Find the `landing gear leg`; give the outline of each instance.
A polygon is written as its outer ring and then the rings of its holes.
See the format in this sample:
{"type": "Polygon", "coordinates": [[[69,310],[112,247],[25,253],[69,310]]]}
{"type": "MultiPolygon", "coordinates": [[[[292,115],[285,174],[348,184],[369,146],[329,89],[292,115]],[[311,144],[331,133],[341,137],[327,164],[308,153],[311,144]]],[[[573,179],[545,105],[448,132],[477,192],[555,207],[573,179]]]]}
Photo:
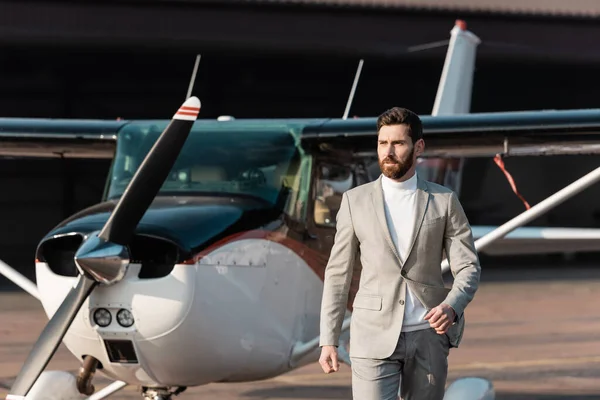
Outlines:
{"type": "Polygon", "coordinates": [[[179,387],[175,389],[171,388],[154,388],[142,387],[142,395],[144,400],[171,400],[171,396],[175,396],[181,393],[187,389],[186,387],[179,387]]]}
{"type": "Polygon", "coordinates": [[[79,393],[87,395],[92,395],[95,391],[95,386],[91,383],[98,365],[98,360],[88,355],[85,356],[83,364],[76,379],[77,387],[79,393]]]}

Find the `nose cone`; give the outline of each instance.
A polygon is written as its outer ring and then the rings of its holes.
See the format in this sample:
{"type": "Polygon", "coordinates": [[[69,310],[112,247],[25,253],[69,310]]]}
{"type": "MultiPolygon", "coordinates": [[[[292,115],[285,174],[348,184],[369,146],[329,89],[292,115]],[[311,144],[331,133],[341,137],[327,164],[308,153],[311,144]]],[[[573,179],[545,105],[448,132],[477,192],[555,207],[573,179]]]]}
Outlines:
{"type": "Polygon", "coordinates": [[[124,277],[125,273],[130,261],[127,248],[123,246],[105,241],[97,236],[98,232],[93,232],[87,239],[78,250],[75,255],[75,262],[80,272],[89,274],[96,280],[102,283],[107,284],[115,283],[124,277]]]}

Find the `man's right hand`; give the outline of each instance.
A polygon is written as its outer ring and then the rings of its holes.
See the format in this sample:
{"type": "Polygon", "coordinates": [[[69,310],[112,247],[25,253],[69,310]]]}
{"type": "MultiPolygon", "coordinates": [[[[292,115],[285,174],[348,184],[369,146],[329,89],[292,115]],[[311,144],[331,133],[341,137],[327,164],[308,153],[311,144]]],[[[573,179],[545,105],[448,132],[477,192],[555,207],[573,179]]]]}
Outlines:
{"type": "Polygon", "coordinates": [[[328,374],[332,372],[337,372],[339,368],[337,349],[335,346],[323,346],[321,350],[321,355],[319,360],[319,364],[320,364],[324,372],[328,374]]]}

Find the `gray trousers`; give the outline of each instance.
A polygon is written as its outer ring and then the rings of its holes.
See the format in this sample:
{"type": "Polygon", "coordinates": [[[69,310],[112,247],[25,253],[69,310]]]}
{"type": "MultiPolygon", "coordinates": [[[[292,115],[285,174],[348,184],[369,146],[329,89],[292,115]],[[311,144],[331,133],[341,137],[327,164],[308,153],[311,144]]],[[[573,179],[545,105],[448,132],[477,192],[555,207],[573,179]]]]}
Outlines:
{"type": "Polygon", "coordinates": [[[410,332],[402,332],[394,352],[389,358],[381,360],[351,357],[353,400],[397,400],[401,379],[401,400],[443,400],[447,375],[448,364],[449,344],[447,336],[437,334],[433,328],[410,332]]]}

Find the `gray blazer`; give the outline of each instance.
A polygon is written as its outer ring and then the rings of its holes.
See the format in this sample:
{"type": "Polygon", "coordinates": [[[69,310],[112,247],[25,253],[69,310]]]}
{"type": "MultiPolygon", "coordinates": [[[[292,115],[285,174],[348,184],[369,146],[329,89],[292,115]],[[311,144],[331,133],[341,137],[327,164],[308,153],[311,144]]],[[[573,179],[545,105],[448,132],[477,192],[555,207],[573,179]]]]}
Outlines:
{"type": "Polygon", "coordinates": [[[464,330],[464,310],[473,298],[478,286],[481,270],[469,223],[456,194],[446,187],[417,178],[417,212],[416,227],[412,244],[407,254],[406,262],[402,265],[387,227],[381,181],[381,177],[374,181],[354,188],[344,193],[338,214],[335,239],[325,273],[321,309],[320,332],[320,346],[329,345],[337,346],[346,308],[354,263],[361,262],[362,268],[359,285],[353,304],[350,332],[350,357],[383,359],[391,356],[396,346],[402,328],[407,285],[428,310],[442,303],[448,304],[456,311],[457,320],[446,333],[451,347],[458,347],[464,330]],[[451,290],[444,287],[440,264],[447,253],[454,280],[451,290]]]}

